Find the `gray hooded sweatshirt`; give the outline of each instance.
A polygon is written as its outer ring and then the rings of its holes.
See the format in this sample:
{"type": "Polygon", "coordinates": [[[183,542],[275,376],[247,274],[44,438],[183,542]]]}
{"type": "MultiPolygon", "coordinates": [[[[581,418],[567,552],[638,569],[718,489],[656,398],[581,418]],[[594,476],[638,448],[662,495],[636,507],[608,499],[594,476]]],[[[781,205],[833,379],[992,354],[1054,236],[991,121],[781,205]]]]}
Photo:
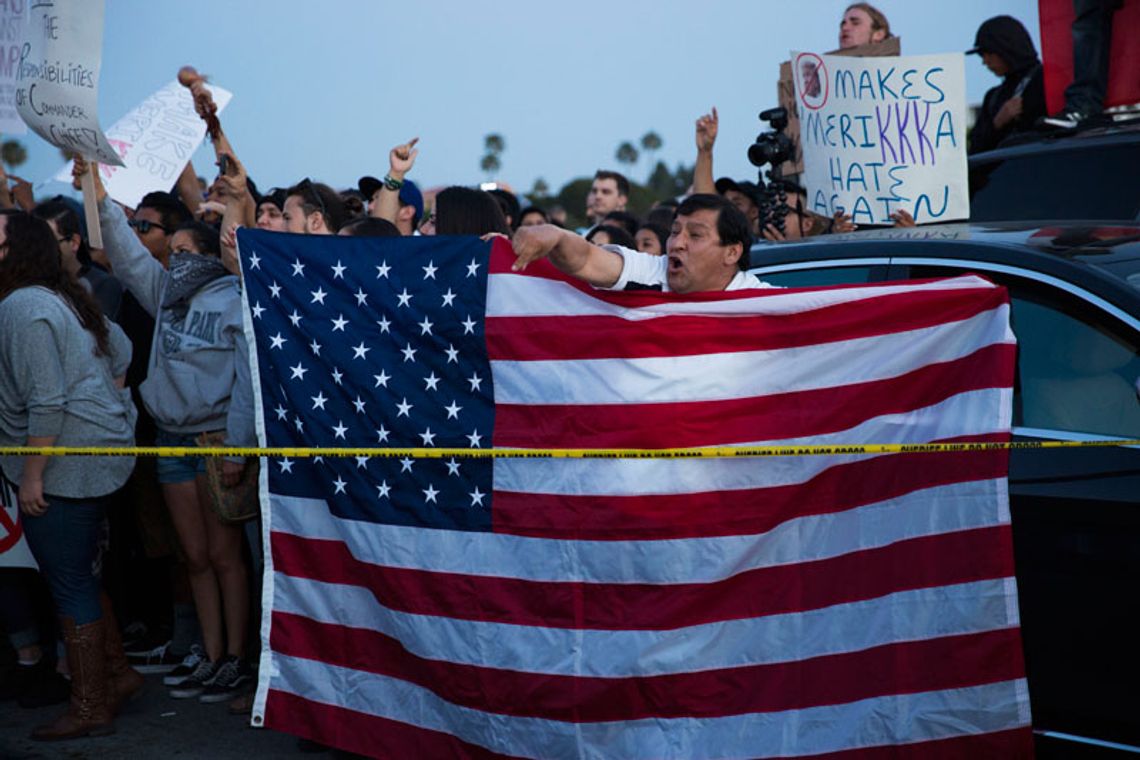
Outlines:
{"type": "Polygon", "coordinates": [[[163,305],[172,278],[133,233],[121,208],[108,197],[98,205],[105,246],[115,274],[156,321],[147,376],[139,389],[142,400],[160,430],[180,434],[194,434],[205,431],[226,430],[226,445],[249,446],[256,445],[252,388],[238,277],[229,274],[210,281],[191,296],[184,311],[163,305]]]}

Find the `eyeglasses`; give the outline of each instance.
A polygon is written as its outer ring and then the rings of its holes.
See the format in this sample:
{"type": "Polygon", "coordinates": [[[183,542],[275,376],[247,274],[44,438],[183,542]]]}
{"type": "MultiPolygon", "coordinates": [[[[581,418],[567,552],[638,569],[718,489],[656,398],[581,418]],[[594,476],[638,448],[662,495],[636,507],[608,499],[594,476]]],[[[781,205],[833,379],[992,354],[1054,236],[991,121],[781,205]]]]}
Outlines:
{"type": "Polygon", "coordinates": [[[168,228],[161,224],[145,220],[133,219],[128,222],[129,226],[136,230],[141,234],[146,234],[153,228],[158,228],[164,232],[168,232],[168,228]]]}

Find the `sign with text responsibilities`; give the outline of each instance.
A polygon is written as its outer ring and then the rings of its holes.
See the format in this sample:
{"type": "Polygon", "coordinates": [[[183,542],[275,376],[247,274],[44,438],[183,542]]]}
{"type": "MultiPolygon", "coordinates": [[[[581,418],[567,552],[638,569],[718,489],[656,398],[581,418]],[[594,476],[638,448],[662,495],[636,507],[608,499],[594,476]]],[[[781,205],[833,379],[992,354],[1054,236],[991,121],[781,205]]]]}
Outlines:
{"type": "Polygon", "coordinates": [[[854,58],[793,51],[792,66],[801,121],[801,139],[809,210],[827,216],[844,209],[856,225],[890,225],[894,211],[906,210],[920,223],[966,219],[970,216],[965,134],[966,110],[963,54],[951,54],[873,58],[854,58]]]}
{"type": "Polygon", "coordinates": [[[121,160],[109,144],[98,123],[97,108],[104,11],[104,0],[40,0],[29,7],[25,39],[20,49],[15,98],[18,113],[30,128],[50,143],[60,148],[103,163],[122,165],[121,160]]]}

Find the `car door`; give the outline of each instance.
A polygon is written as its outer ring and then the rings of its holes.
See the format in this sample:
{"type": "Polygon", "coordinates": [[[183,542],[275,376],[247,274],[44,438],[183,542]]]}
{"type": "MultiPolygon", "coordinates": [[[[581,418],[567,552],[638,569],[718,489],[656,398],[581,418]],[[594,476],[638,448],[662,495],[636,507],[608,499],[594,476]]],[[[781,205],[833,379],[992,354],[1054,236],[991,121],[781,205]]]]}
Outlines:
{"type": "MultiPolygon", "coordinates": [[[[1135,695],[1140,674],[1136,624],[1140,602],[1140,450],[1122,447],[1067,449],[1029,449],[1012,451],[1010,471],[1011,508],[1024,643],[1035,729],[1140,746],[1140,716],[1135,695]]],[[[1015,441],[1140,439],[1140,401],[1136,395],[1140,369],[1140,320],[1085,291],[1047,276],[1006,266],[985,270],[986,264],[895,258],[889,279],[951,276],[971,269],[1010,288],[1013,327],[1020,344],[1013,416],[1015,441]]]]}

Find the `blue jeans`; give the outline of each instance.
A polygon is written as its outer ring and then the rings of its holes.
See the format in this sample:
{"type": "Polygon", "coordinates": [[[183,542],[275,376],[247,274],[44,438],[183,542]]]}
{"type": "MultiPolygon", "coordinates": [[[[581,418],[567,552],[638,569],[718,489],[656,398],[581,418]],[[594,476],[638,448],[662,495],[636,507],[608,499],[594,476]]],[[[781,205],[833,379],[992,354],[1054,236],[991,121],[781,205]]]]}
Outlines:
{"type": "Polygon", "coordinates": [[[102,616],[100,593],[101,540],[104,529],[106,498],[68,499],[44,494],[49,505],[45,514],[38,517],[20,515],[29,546],[47,580],[59,617],[71,617],[77,626],[99,620],[102,616]]]}

